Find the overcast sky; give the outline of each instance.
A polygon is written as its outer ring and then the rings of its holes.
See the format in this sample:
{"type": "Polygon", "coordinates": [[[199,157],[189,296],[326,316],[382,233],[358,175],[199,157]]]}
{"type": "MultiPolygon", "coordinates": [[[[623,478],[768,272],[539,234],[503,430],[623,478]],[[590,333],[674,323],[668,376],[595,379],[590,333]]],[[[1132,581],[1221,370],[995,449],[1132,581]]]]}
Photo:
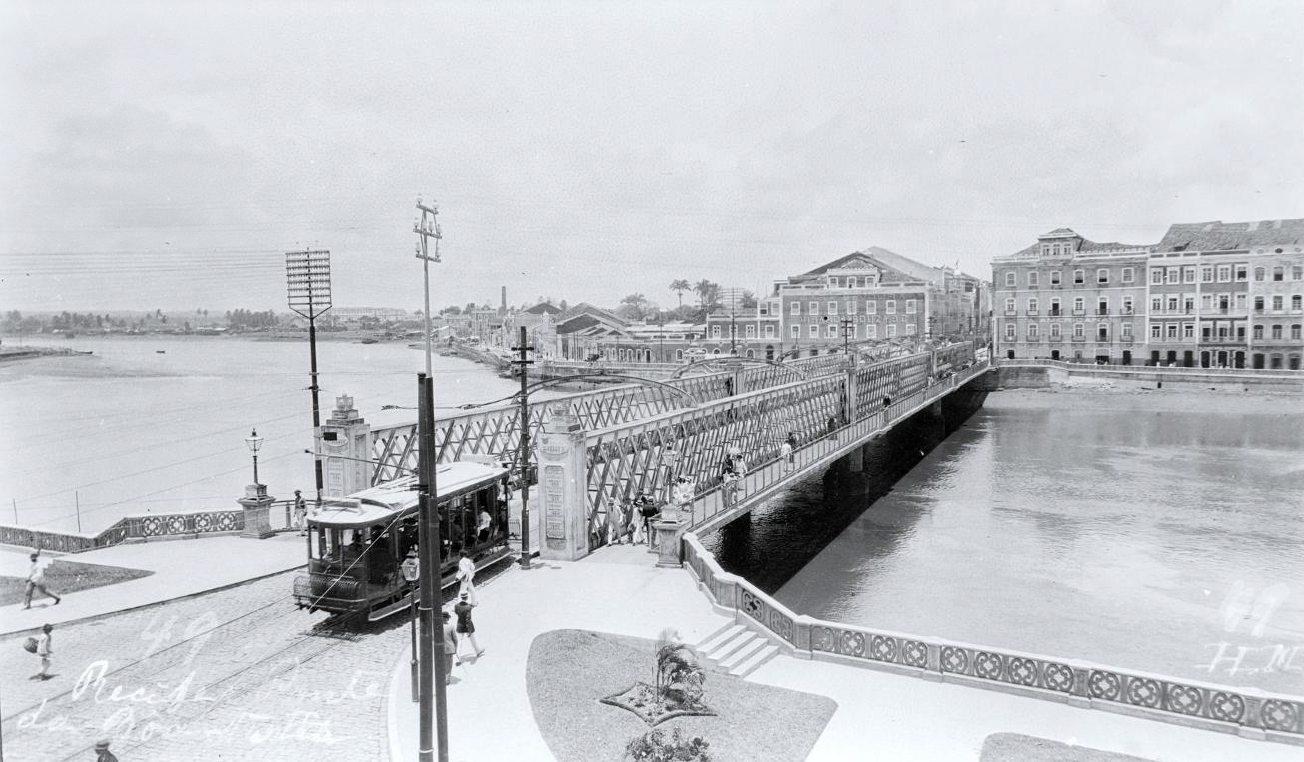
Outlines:
{"type": "Polygon", "coordinates": [[[1153,2],[978,2],[394,3],[27,3],[0,4],[0,153],[0,310],[284,309],[284,251],[312,246],[332,251],[335,305],[421,308],[421,266],[413,256],[416,195],[440,204],[444,263],[431,266],[434,305],[498,300],[501,285],[514,305],[543,296],[611,305],[635,290],[673,307],[669,281],[680,277],[754,289],[870,245],[990,278],[989,259],[1030,245],[1038,234],[1066,225],[1092,240],[1154,243],[1171,222],[1304,217],[1304,69],[1298,42],[1304,3],[1261,0],[1153,2]]]}

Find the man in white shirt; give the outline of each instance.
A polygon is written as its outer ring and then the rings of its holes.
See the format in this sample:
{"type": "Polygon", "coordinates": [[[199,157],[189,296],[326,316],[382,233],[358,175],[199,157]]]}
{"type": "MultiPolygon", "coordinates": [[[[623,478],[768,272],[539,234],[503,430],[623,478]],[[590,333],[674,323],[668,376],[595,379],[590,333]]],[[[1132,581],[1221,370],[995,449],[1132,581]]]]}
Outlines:
{"type": "Polygon", "coordinates": [[[33,554],[29,557],[31,561],[25,594],[25,609],[30,609],[33,593],[38,590],[44,595],[54,599],[56,606],[61,601],[61,597],[50,592],[45,585],[45,566],[40,562],[39,554],[33,554]]]}

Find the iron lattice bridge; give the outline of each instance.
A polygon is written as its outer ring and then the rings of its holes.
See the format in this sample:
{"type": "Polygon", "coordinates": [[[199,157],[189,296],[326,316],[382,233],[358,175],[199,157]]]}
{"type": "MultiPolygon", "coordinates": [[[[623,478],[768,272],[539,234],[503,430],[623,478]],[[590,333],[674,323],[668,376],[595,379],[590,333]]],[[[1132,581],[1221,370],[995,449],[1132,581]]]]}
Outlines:
{"type": "Polygon", "coordinates": [[[691,494],[678,511],[694,530],[742,512],[741,496],[768,497],[796,479],[854,450],[876,433],[951,393],[988,369],[986,363],[974,364],[972,357],[952,352],[946,357],[923,353],[731,397],[586,434],[590,549],[607,543],[609,511],[643,491],[661,505],[673,505],[671,492],[679,476],[691,483],[691,494]],[[723,480],[722,471],[728,451],[741,451],[748,471],[735,490],[723,480]],[[796,440],[792,465],[781,461],[782,442],[791,434],[796,440]],[[947,366],[940,379],[935,368],[947,366]]]}
{"type": "MultiPolygon", "coordinates": [[[[585,430],[593,431],[648,418],[670,411],[688,407],[685,396],[664,387],[674,387],[701,403],[732,396],[735,384],[744,392],[774,387],[789,382],[802,375],[813,376],[838,372],[845,363],[839,356],[826,355],[788,362],[791,369],[772,365],[745,367],[737,373],[717,372],[670,381],[661,386],[621,385],[605,389],[559,396],[548,399],[548,406],[566,402],[585,430]]],[[[452,462],[470,455],[490,456],[503,461],[518,462],[521,416],[519,406],[514,402],[505,402],[455,416],[438,418],[435,422],[435,439],[437,463],[452,462]]],[[[415,472],[418,464],[418,435],[416,422],[372,429],[371,436],[372,486],[415,472]]],[[[546,405],[529,406],[529,441],[537,441],[546,405]]]]}
{"type": "MultiPolygon", "coordinates": [[[[671,503],[671,491],[680,476],[692,486],[694,495],[688,511],[700,513],[693,526],[719,514],[721,506],[721,467],[727,452],[736,447],[751,466],[775,463],[783,442],[791,433],[797,440],[800,457],[809,461],[833,436],[831,432],[849,427],[858,430],[894,414],[904,414],[929,394],[952,390],[987,366],[974,366],[973,344],[966,342],[850,368],[845,356],[827,355],[790,361],[787,366],[763,365],[679,379],[653,386],[627,385],[551,398],[546,405],[529,406],[530,440],[536,442],[546,409],[564,402],[586,432],[587,472],[587,507],[590,547],[605,544],[609,510],[645,492],[661,505],[671,503]],[[684,392],[697,401],[696,407],[685,401],[684,392]]],[[[448,462],[474,455],[491,456],[505,462],[517,460],[521,420],[519,405],[508,403],[435,421],[437,462],[448,462]]],[[[416,423],[373,430],[373,485],[413,472],[418,462],[418,439],[416,423]]],[[[761,471],[748,475],[747,485],[758,484],[761,471]]]]}

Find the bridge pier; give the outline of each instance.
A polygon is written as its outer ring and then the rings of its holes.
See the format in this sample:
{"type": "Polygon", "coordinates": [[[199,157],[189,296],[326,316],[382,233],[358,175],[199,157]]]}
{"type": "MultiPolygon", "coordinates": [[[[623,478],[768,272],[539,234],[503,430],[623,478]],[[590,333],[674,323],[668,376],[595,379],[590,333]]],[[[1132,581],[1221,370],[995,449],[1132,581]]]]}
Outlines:
{"type": "MultiPolygon", "coordinates": [[[[375,474],[371,473],[368,464],[372,459],[370,455],[370,426],[359,414],[353,405],[353,398],[347,395],[336,397],[336,406],[329,419],[322,424],[316,442],[316,456],[322,460],[324,473],[323,494],[317,497],[342,497],[372,486],[375,474]]],[[[400,474],[396,473],[387,478],[395,478],[400,474]]]]}
{"type": "Polygon", "coordinates": [[[844,457],[843,461],[848,472],[857,474],[862,472],[864,468],[864,449],[861,447],[853,450],[844,457]]]}

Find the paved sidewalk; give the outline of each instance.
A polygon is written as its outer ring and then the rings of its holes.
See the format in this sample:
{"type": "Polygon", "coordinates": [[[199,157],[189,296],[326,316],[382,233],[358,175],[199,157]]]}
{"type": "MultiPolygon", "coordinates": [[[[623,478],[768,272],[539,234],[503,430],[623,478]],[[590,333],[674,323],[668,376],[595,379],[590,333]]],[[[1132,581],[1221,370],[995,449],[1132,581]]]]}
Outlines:
{"type": "MultiPolygon", "coordinates": [[[[262,540],[225,536],[126,544],[75,554],[56,555],[44,550],[41,558],[47,564],[52,557],[80,563],[130,568],[156,572],[145,577],[76,592],[53,591],[62,596],[62,603],[56,606],[47,598],[36,600],[30,610],[24,610],[21,603],[0,607],[0,635],[40,628],[45,623],[58,624],[101,616],[220,588],[295,568],[305,563],[306,553],[304,538],[290,533],[262,540]]],[[[6,546],[0,553],[0,574],[26,578],[31,550],[6,546]]]]}
{"type": "MultiPolygon", "coordinates": [[[[544,761],[553,759],[535,724],[526,686],[526,662],[531,641],[542,632],[571,628],[650,638],[667,626],[676,627],[688,642],[697,642],[733,621],[715,612],[687,570],[657,568],[644,546],[605,547],[578,563],[535,561],[535,570],[509,570],[481,587],[475,617],[478,641],[487,654],[454,669],[454,683],[448,687],[449,758],[455,762],[544,761]]],[[[1012,732],[1152,759],[1188,762],[1238,760],[1272,762],[1302,759],[1301,749],[1107,712],[837,664],[777,656],[746,679],[830,697],[839,705],[808,759],[812,762],[875,759],[977,762],[985,738],[995,733],[1012,732]]],[[[409,648],[397,657],[389,694],[390,753],[393,760],[417,760],[419,706],[410,701],[409,648]]]]}

